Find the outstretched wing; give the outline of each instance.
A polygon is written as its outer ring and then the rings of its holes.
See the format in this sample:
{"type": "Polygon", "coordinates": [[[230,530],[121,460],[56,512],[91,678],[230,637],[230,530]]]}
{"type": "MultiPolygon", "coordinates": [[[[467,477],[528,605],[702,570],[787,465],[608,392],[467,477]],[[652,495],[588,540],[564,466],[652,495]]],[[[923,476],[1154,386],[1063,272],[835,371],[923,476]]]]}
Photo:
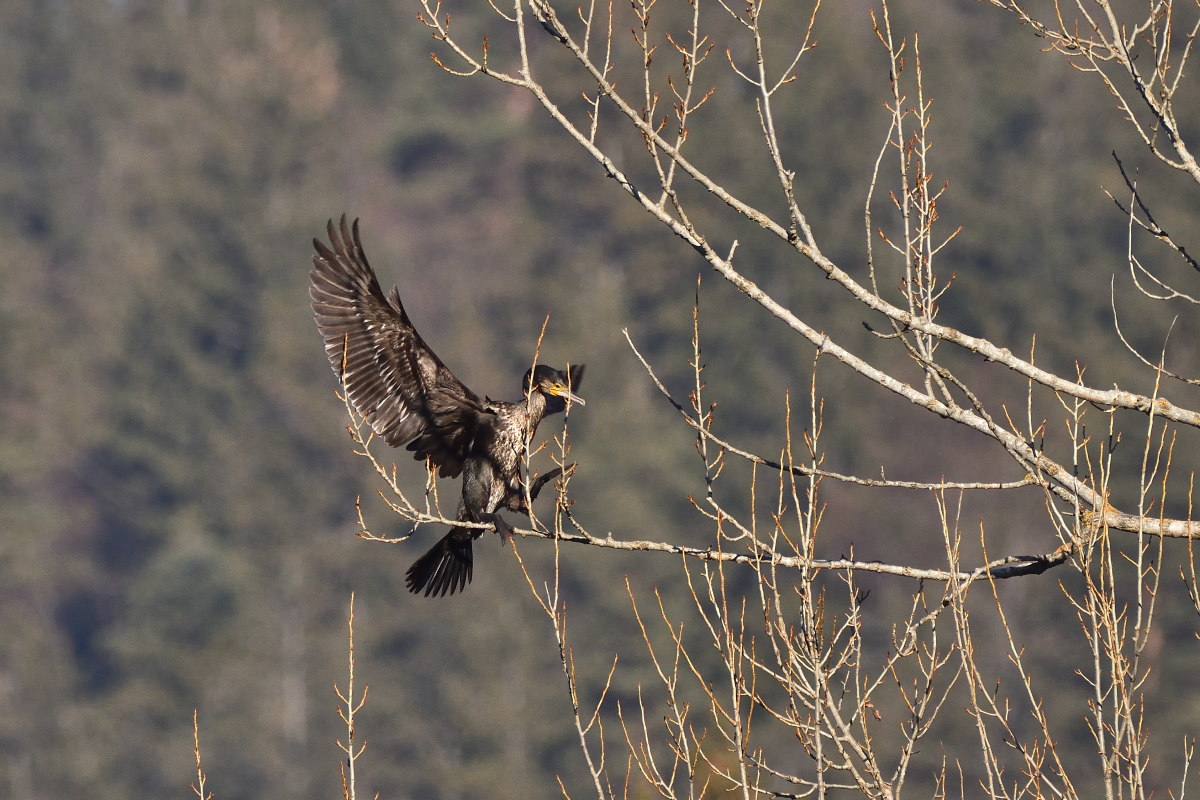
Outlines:
{"type": "Polygon", "coordinates": [[[350,229],[343,214],[338,228],[331,219],[328,226],[329,247],[315,238],[310,293],[316,323],[324,339],[326,353],[354,408],[390,446],[408,445],[418,458],[430,458],[443,477],[456,477],[486,417],[493,416],[481,399],[452,374],[412,326],[396,288],[386,298],[363,252],[356,219],[350,229]]]}

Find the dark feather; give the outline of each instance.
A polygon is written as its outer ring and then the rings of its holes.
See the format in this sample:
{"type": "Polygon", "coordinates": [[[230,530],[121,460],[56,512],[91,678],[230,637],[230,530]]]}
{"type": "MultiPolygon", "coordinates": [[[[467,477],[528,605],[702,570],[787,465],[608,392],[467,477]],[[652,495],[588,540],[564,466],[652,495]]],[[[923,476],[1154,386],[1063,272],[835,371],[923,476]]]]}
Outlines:
{"type": "Polygon", "coordinates": [[[413,563],[406,574],[406,587],[412,593],[422,593],[426,596],[443,596],[461,590],[471,581],[473,569],[472,541],[476,530],[465,528],[454,528],[428,551],[413,563]]]}
{"type": "Polygon", "coordinates": [[[407,445],[417,459],[430,458],[444,478],[457,476],[480,426],[480,417],[492,415],[479,397],[459,381],[415,331],[395,288],[386,298],[363,252],[356,221],[350,230],[343,215],[339,230],[331,220],[327,229],[332,249],[315,238],[310,293],[313,310],[331,365],[341,380],[352,405],[390,446],[407,445]]]}

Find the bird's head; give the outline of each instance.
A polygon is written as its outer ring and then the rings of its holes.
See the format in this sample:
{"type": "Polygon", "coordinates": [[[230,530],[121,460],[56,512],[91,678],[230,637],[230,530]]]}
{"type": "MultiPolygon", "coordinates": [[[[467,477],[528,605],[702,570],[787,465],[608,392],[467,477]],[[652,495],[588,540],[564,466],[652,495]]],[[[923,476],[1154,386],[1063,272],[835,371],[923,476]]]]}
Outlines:
{"type": "Polygon", "coordinates": [[[587,403],[572,391],[579,387],[584,369],[583,365],[568,366],[565,373],[548,366],[538,364],[526,373],[523,380],[523,390],[526,395],[536,391],[547,398],[547,413],[553,413],[564,410],[569,402],[582,406],[587,403]]]}

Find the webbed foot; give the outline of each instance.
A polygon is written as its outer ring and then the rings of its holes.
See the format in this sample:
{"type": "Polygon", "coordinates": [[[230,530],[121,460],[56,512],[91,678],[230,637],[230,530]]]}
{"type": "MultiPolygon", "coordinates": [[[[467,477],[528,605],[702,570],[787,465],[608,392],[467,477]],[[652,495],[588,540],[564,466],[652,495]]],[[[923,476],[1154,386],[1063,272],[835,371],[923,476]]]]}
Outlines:
{"type": "Polygon", "coordinates": [[[497,532],[500,536],[503,544],[507,544],[514,540],[515,532],[511,525],[498,514],[494,514],[484,521],[490,522],[494,524],[497,532]]]}

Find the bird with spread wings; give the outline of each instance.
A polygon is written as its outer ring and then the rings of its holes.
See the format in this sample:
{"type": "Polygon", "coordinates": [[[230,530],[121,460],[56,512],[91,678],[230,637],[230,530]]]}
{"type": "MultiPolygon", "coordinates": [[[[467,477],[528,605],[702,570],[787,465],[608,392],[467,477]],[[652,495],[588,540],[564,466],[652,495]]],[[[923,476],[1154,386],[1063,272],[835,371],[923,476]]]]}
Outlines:
{"type": "MultiPolygon", "coordinates": [[[[407,446],[417,460],[427,459],[443,478],[463,477],[458,521],[491,524],[506,542],[514,535],[511,527],[496,512],[501,508],[528,514],[521,469],[527,445],[544,416],[565,411],[570,404],[585,405],[576,393],[584,372],[583,365],[570,366],[564,371],[538,364],[523,376],[524,399],[511,403],[482,398],[458,380],[415,330],[395,287],[385,296],[362,248],[357,219],[349,227],[344,214],[338,226],[331,219],[327,228],[329,246],[315,238],[310,293],[313,311],[330,362],[353,408],[389,446],[407,446]]],[[[473,576],[472,542],[484,532],[481,528],[454,527],[407,570],[406,585],[410,592],[441,596],[462,590],[473,576]]],[[[531,486],[531,496],[562,469],[554,469],[531,486]]]]}

